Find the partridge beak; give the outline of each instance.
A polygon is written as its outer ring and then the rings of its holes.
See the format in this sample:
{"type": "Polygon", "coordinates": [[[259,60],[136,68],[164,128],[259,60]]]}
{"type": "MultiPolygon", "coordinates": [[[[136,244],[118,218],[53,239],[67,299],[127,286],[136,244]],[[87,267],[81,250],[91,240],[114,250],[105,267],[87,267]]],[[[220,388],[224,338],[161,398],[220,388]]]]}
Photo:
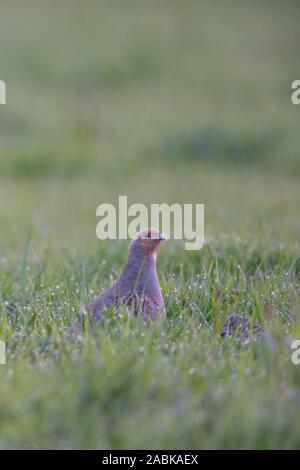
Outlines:
{"type": "Polygon", "coordinates": [[[160,233],[154,238],[157,240],[162,241],[167,239],[165,235],[161,233],[160,233]]]}

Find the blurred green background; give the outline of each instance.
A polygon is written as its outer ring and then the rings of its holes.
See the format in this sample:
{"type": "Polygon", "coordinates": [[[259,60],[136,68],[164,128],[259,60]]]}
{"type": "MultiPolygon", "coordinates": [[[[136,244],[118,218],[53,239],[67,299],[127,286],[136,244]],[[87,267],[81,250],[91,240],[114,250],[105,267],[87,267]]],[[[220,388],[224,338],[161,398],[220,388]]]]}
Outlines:
{"type": "MultiPolygon", "coordinates": [[[[259,297],[269,298],[277,277],[290,273],[293,293],[278,290],[277,308],[285,319],[299,307],[288,296],[298,294],[299,258],[299,142],[300,108],[291,104],[291,82],[299,78],[299,20],[300,6],[298,1],[242,1],[153,0],[74,1],[1,0],[0,77],[7,85],[7,105],[0,107],[0,247],[2,336],[8,342],[8,367],[1,368],[3,393],[0,399],[3,409],[18,408],[0,415],[5,432],[0,440],[1,447],[33,447],[154,446],[189,447],[274,446],[295,447],[299,443],[282,416],[294,417],[294,409],[281,408],[275,435],[270,432],[270,420],[282,396],[266,404],[265,400],[278,371],[268,378],[245,416],[247,378],[240,388],[234,409],[230,409],[230,373],[231,353],[227,356],[225,400],[219,411],[223,415],[224,433],[194,415],[199,393],[212,421],[214,406],[203,390],[206,379],[213,391],[218,376],[206,376],[194,385],[179,375],[185,361],[172,364],[178,373],[170,382],[170,387],[185,383],[186,392],[167,408],[168,393],[161,390],[158,401],[145,418],[163,416],[157,439],[146,432],[135,439],[126,434],[127,424],[136,436],[136,423],[144,423],[144,415],[136,416],[126,400],[130,375],[118,386],[117,377],[124,368],[116,362],[114,380],[107,369],[107,395],[112,394],[129,413],[117,426],[111,417],[120,410],[112,407],[100,432],[94,420],[96,402],[107,408],[108,399],[93,381],[92,374],[89,392],[82,392],[76,380],[86,382],[84,372],[80,380],[71,344],[65,352],[64,336],[72,318],[91,295],[89,288],[99,291],[116,277],[126,257],[126,244],[96,240],[96,207],[103,202],[116,203],[120,194],[128,195],[128,202],[205,203],[205,229],[208,248],[198,253],[187,253],[170,242],[162,252],[160,269],[162,273],[164,295],[173,292],[171,273],[178,273],[182,288],[187,287],[197,272],[208,272],[212,296],[217,288],[218,273],[207,268],[216,261],[224,267],[224,284],[238,285],[240,278],[236,266],[243,266],[245,283],[242,297],[247,313],[257,316],[259,297]],[[68,412],[50,400],[57,393],[52,383],[63,383],[66,372],[74,369],[69,378],[69,395],[60,388],[60,400],[69,400],[68,412]],[[53,285],[68,285],[56,302],[51,302],[53,285]],[[50,380],[40,383],[40,372],[31,366],[37,363],[50,380]],[[184,437],[174,431],[174,422],[183,421],[184,437]],[[195,417],[191,423],[182,417],[183,410],[195,417]],[[57,366],[57,349],[66,362],[57,366]],[[232,429],[233,423],[239,422],[237,434],[232,429]],[[59,432],[63,415],[66,428],[59,432]],[[265,420],[258,413],[267,408],[265,420]],[[34,392],[42,396],[32,403],[34,392]],[[81,434],[80,423],[85,426],[86,434],[81,434]],[[266,273],[270,283],[261,280],[266,273]]],[[[216,329],[229,310],[225,296],[223,308],[218,303],[216,329]]],[[[95,365],[94,353],[80,358],[82,371],[95,365]]],[[[209,323],[213,316],[211,304],[200,304],[209,323]]],[[[299,373],[294,370],[292,390],[299,396],[299,373]]],[[[101,339],[108,355],[112,347],[106,336],[101,339]]],[[[148,390],[150,369],[145,366],[149,374],[139,389],[148,390]]],[[[190,355],[194,357],[198,340],[212,347],[198,336],[190,355]]],[[[182,322],[200,321],[187,313],[182,322]]],[[[123,358],[130,368],[132,356],[123,358]]],[[[165,364],[163,357],[157,356],[158,364],[165,364]]],[[[170,366],[160,372],[168,375],[170,366]]]]}
{"type": "Polygon", "coordinates": [[[1,205],[1,236],[13,241],[27,225],[66,238],[70,231],[79,236],[85,231],[91,243],[95,243],[95,207],[102,202],[114,201],[119,194],[127,194],[130,202],[184,201],[206,203],[206,232],[227,231],[262,227],[278,236],[296,237],[298,228],[299,130],[299,109],[291,104],[291,82],[296,79],[299,68],[298,47],[298,2],[242,1],[215,2],[179,1],[148,2],[144,1],[89,1],[62,1],[58,8],[50,2],[2,1],[0,43],[1,79],[7,82],[7,106],[1,106],[0,121],[1,143],[0,149],[1,205]]]}

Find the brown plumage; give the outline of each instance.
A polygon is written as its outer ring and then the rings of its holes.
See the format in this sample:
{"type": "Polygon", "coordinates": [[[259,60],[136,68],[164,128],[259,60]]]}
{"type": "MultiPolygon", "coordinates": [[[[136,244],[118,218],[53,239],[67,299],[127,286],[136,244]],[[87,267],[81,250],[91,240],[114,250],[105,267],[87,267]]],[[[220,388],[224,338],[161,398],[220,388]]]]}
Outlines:
{"type": "Polygon", "coordinates": [[[154,319],[163,317],[165,314],[165,309],[156,270],[156,259],[160,244],[166,238],[156,229],[150,228],[137,234],[136,238],[130,244],[128,260],[118,280],[107,290],[93,299],[89,306],[92,316],[94,322],[101,319],[106,309],[110,306],[117,308],[122,304],[126,304],[135,315],[141,314],[144,319],[154,319]]]}
{"type": "Polygon", "coordinates": [[[250,336],[254,336],[262,334],[264,332],[264,328],[259,324],[255,323],[251,325],[248,318],[244,315],[234,314],[236,313],[230,313],[226,319],[222,327],[220,335],[223,339],[231,335],[235,334],[237,338],[247,338],[250,336]]]}

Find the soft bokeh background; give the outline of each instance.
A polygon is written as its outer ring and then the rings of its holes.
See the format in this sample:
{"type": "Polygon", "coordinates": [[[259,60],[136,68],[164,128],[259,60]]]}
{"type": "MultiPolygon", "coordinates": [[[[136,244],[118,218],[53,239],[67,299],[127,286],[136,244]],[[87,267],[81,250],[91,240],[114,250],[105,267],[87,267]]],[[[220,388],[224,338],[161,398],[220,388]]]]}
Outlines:
{"type": "MultiPolygon", "coordinates": [[[[299,440],[293,431],[297,427],[295,407],[299,406],[300,387],[299,368],[290,365],[289,352],[281,352],[282,368],[274,344],[272,363],[281,370],[265,369],[269,348],[262,362],[253,348],[241,353],[229,348],[226,353],[215,336],[229,311],[243,312],[264,322],[264,313],[281,321],[278,335],[297,327],[299,259],[299,138],[300,108],[291,104],[291,82],[299,77],[299,3],[295,1],[151,1],[72,1],[2,0],[1,5],[0,51],[0,78],[7,83],[7,106],[0,106],[0,287],[1,303],[0,336],[7,341],[8,365],[1,367],[0,447],[176,447],[297,447],[299,440]],[[126,257],[126,243],[98,241],[95,236],[97,204],[117,201],[119,194],[127,194],[130,202],[205,202],[205,225],[207,245],[200,253],[188,253],[171,242],[162,250],[160,266],[164,295],[171,296],[165,344],[170,347],[163,353],[148,345],[162,340],[159,331],[149,330],[145,346],[143,326],[131,326],[137,337],[136,342],[116,340],[111,329],[84,334],[80,344],[65,340],[66,329],[94,291],[99,291],[117,276],[126,257]],[[184,334],[193,334],[185,351],[184,334]],[[194,292],[189,304],[184,303],[189,289],[194,292]],[[143,428],[147,422],[156,434],[143,428]],[[240,388],[234,381],[239,376],[240,388]]],[[[126,326],[118,334],[125,335],[126,326]]]]}

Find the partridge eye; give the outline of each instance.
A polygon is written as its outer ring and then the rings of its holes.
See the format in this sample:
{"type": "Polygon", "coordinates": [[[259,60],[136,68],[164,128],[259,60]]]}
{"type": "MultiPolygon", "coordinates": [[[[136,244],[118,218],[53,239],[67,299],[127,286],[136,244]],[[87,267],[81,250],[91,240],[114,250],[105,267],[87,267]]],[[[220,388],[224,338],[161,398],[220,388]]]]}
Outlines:
{"type": "Polygon", "coordinates": [[[151,238],[151,232],[149,230],[148,234],[148,238],[151,238]]]}

